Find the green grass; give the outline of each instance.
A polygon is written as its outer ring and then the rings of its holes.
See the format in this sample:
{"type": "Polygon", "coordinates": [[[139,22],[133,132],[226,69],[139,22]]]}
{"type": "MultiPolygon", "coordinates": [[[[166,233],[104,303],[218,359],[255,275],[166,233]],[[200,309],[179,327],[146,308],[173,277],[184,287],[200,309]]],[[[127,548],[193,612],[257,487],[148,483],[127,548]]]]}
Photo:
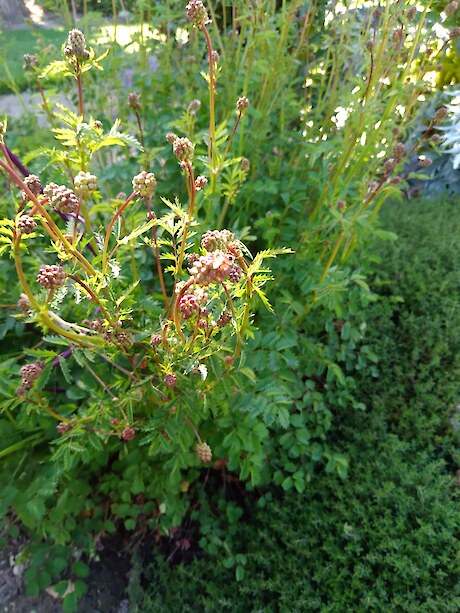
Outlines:
{"type": "Polygon", "coordinates": [[[21,29],[0,31],[0,93],[5,94],[26,89],[28,85],[27,77],[23,69],[23,55],[38,53],[43,57],[43,50],[47,49],[46,53],[47,61],[58,58],[61,46],[65,39],[64,29],[53,29],[37,28],[35,29],[21,29]]]}

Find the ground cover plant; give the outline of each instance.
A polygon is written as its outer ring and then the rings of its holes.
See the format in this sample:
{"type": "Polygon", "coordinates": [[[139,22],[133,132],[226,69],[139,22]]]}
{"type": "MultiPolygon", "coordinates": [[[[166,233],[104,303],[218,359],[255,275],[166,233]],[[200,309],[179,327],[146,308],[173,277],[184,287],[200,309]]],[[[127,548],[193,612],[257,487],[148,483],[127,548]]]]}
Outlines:
{"type": "MultiPolygon", "coordinates": [[[[4,476],[8,485],[3,505],[38,539],[29,576],[34,590],[46,586],[65,565],[69,549],[59,549],[59,564],[51,565],[52,552],[40,539],[93,551],[100,537],[121,527],[139,541],[149,533],[174,535],[191,502],[198,522],[206,517],[207,500],[194,498],[193,482],[200,478],[200,461],[213,459],[212,467],[226,478],[243,480],[247,489],[274,484],[303,493],[320,466],[344,479],[349,461],[331,431],[340,413],[366,408],[356,373],[373,373],[378,357],[366,337],[368,307],[375,299],[366,282],[367,258],[356,258],[385,199],[400,196],[414,176],[422,179],[446,111],[435,107],[424,119],[423,129],[415,137],[410,126],[422,100],[436,88],[429,75],[455,43],[455,5],[418,8],[406,2],[342,11],[325,3],[236,2],[229,6],[207,5],[209,22],[194,28],[184,20],[182,1],[159,6],[140,2],[137,9],[151,18],[123,48],[115,42],[91,50],[81,45],[48,67],[41,57],[28,56],[29,79],[43,86],[41,103],[57,141],[35,131],[10,121],[5,132],[4,168],[16,185],[8,202],[2,203],[5,257],[2,261],[2,303],[9,316],[2,326],[6,359],[1,369],[8,384],[4,392],[4,476]],[[247,307],[271,275],[258,265],[274,248],[287,245],[296,252],[271,262],[274,278],[269,291],[275,314],[263,312],[263,299],[247,307]],[[58,85],[73,77],[73,110],[54,105],[45,88],[50,76],[58,85]],[[12,171],[8,156],[42,178],[45,192],[31,195],[12,171]],[[17,316],[17,272],[35,317],[17,316]],[[26,383],[15,397],[25,354],[37,364],[23,371],[26,383]],[[209,293],[206,274],[221,269],[222,275],[209,293]],[[442,20],[447,32],[440,40],[431,26],[442,20]],[[41,340],[36,323],[58,332],[41,340]],[[38,221],[40,232],[18,234],[38,221]],[[67,226],[55,212],[64,203],[67,226]],[[256,307],[258,333],[249,313],[256,307]],[[251,261],[246,245],[261,256],[251,261]],[[6,258],[12,242],[15,264],[6,258]],[[69,507],[68,499],[79,499],[80,505],[69,507]],[[35,281],[37,263],[44,267],[35,281]]],[[[233,567],[241,579],[243,564],[237,562],[230,531],[222,526],[203,540],[201,545],[233,567]]],[[[237,522],[241,512],[224,499],[213,509],[232,524],[237,522]]],[[[190,2],[192,21],[206,15],[200,3],[190,2]]],[[[90,35],[93,27],[90,14],[83,24],[90,35]]]]}
{"type": "Polygon", "coordinates": [[[459,307],[456,298],[459,285],[458,233],[460,220],[457,202],[435,200],[426,202],[415,201],[388,205],[381,215],[385,229],[400,236],[391,242],[374,240],[369,253],[375,264],[371,279],[380,297],[369,310],[369,342],[380,357],[376,377],[364,372],[358,380],[359,389],[368,406],[368,412],[341,414],[331,435],[337,437],[343,453],[350,459],[350,474],[345,481],[333,475],[316,474],[305,493],[284,495],[276,488],[260,499],[233,531],[233,547],[245,578],[239,583],[232,578],[233,568],[216,567],[205,554],[190,564],[171,567],[161,556],[157,556],[144,577],[145,592],[136,586],[142,569],[131,586],[131,600],[138,611],[202,610],[255,611],[342,611],[352,609],[380,611],[457,611],[460,600],[458,577],[458,542],[460,526],[456,472],[458,465],[458,377],[459,307]]]}

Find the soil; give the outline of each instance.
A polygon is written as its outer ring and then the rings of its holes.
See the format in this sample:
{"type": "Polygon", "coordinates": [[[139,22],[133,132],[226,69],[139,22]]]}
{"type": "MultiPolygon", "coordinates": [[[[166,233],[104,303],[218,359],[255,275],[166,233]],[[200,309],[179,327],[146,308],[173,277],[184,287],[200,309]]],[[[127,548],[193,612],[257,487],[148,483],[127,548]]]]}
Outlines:
{"type": "MultiPolygon", "coordinates": [[[[89,589],[86,595],[79,601],[77,613],[129,613],[129,601],[126,594],[131,566],[130,556],[119,551],[119,542],[114,541],[105,543],[99,555],[100,560],[89,563],[90,571],[87,581],[89,589]]],[[[26,595],[22,576],[25,568],[16,566],[15,559],[24,543],[17,541],[12,541],[0,550],[0,613],[63,613],[62,601],[44,591],[36,597],[26,595]]]]}

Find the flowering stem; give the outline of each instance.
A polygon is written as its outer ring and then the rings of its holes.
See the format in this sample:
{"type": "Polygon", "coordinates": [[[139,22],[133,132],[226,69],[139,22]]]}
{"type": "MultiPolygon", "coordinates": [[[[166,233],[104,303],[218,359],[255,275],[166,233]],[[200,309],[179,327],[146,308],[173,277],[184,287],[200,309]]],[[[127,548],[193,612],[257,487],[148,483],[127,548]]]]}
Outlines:
{"type": "Polygon", "coordinates": [[[204,24],[201,29],[205,37],[208,50],[209,68],[209,94],[210,116],[208,140],[208,156],[210,164],[210,173],[211,185],[214,189],[215,184],[214,167],[214,147],[216,139],[215,126],[215,98],[214,85],[215,87],[214,78],[214,63],[212,51],[212,43],[208,32],[204,24]]]}
{"type": "Polygon", "coordinates": [[[179,308],[181,299],[184,295],[186,291],[195,281],[193,276],[181,289],[176,298],[174,309],[173,318],[175,326],[177,333],[181,336],[182,340],[185,340],[185,336],[181,330],[180,321],[180,312],[179,308]]]}
{"type": "Polygon", "coordinates": [[[98,338],[86,338],[81,335],[73,333],[63,329],[55,323],[48,312],[43,310],[35,298],[28,284],[23,271],[19,251],[19,240],[17,240],[14,245],[14,257],[17,275],[23,290],[31,305],[38,314],[39,320],[49,328],[61,336],[63,336],[82,346],[90,347],[103,343],[104,341],[98,338]]]}
{"type": "Polygon", "coordinates": [[[82,77],[81,68],[78,60],[77,58],[76,69],[76,75],[78,95],[79,113],[82,118],[84,117],[84,105],[83,98],[82,77]]]}
{"type": "Polygon", "coordinates": [[[217,171],[217,174],[221,169],[229,150],[235,134],[242,117],[242,111],[239,111],[239,113],[231,134],[227,142],[227,144],[222,157],[222,160],[217,171]]]}
{"type": "Polygon", "coordinates": [[[128,205],[132,201],[136,194],[137,193],[133,191],[127,199],[121,206],[115,214],[110,222],[106,233],[103,250],[102,257],[102,274],[105,274],[107,269],[107,257],[108,245],[111,233],[114,225],[116,221],[123,211],[128,205]]]}
{"type": "Polygon", "coordinates": [[[37,75],[36,80],[36,82],[39,93],[42,100],[42,102],[43,108],[49,121],[51,126],[53,125],[54,121],[54,119],[52,113],[50,109],[45,95],[39,79],[37,75]]]}
{"type": "MultiPolygon", "coordinates": [[[[156,227],[152,225],[152,233],[155,256],[158,274],[162,293],[166,308],[169,309],[169,301],[166,290],[164,280],[163,272],[160,257],[158,246],[157,237],[156,227]]],[[[154,212],[151,209],[149,201],[146,202],[149,216],[156,220],[157,218],[154,212]]]]}
{"type": "Polygon", "coordinates": [[[187,169],[189,178],[190,192],[190,201],[189,208],[181,242],[179,254],[177,261],[176,274],[180,274],[179,273],[181,269],[185,253],[186,241],[191,219],[192,219],[194,210],[196,190],[193,169],[189,161],[186,161],[187,169]]]}
{"type": "MultiPolygon", "coordinates": [[[[18,187],[22,189],[27,195],[30,201],[34,202],[34,206],[41,216],[43,216],[54,234],[63,244],[65,248],[69,251],[80,266],[82,268],[90,275],[96,275],[96,272],[89,262],[73,247],[58,228],[49,214],[35,195],[30,190],[19,175],[0,159],[0,165],[10,176],[14,181],[18,187]]],[[[0,142],[0,148],[5,153],[5,145],[0,142]]],[[[46,229],[48,230],[46,224],[43,224],[46,229]]]]}
{"type": "Polygon", "coordinates": [[[71,279],[75,282],[79,284],[90,296],[93,302],[97,303],[99,307],[105,316],[107,320],[112,326],[116,325],[114,321],[109,313],[95,293],[80,279],[76,276],[68,273],[67,277],[71,279]]]}

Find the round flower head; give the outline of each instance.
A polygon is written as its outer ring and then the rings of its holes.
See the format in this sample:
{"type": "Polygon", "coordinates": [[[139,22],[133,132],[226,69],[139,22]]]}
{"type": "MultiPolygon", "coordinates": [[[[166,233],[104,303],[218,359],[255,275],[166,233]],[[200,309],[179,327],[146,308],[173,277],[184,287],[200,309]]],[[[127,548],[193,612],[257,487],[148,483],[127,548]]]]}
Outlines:
{"type": "Polygon", "coordinates": [[[241,168],[243,171],[244,172],[248,172],[250,168],[250,161],[246,158],[242,158],[241,163],[241,168]]]}
{"type": "Polygon", "coordinates": [[[220,59],[220,57],[219,53],[215,50],[213,50],[212,53],[212,59],[214,63],[218,63],[220,59]]]}
{"type": "Polygon", "coordinates": [[[201,175],[199,175],[195,180],[195,189],[198,191],[205,187],[207,187],[206,186],[208,182],[207,178],[201,175]]]}
{"type": "Polygon", "coordinates": [[[445,118],[447,115],[447,110],[445,107],[441,107],[436,110],[436,111],[433,117],[433,123],[438,124],[442,122],[445,118]]]}
{"type": "Polygon", "coordinates": [[[25,389],[30,389],[35,381],[37,380],[43,371],[44,367],[44,363],[40,361],[29,364],[27,364],[21,367],[20,372],[22,379],[22,384],[25,389]]]}
{"type": "Polygon", "coordinates": [[[225,229],[221,230],[208,231],[203,234],[201,241],[201,245],[206,251],[211,252],[218,250],[224,251],[228,245],[234,242],[235,238],[233,233],[225,229]]]}
{"type": "Polygon", "coordinates": [[[132,92],[128,94],[128,106],[133,110],[138,111],[141,109],[141,105],[139,100],[139,96],[136,92],[132,92]]]}
{"type": "Polygon", "coordinates": [[[26,71],[31,71],[38,67],[39,66],[39,62],[37,56],[32,54],[24,54],[23,59],[24,62],[23,66],[23,70],[26,71]]]}
{"type": "Polygon", "coordinates": [[[180,161],[189,161],[193,159],[194,151],[194,146],[188,138],[185,137],[181,138],[179,137],[174,140],[173,145],[173,152],[176,158],[180,161]]]}
{"type": "Polygon", "coordinates": [[[126,442],[128,442],[134,439],[136,435],[136,432],[134,428],[129,426],[125,428],[121,434],[121,439],[126,442]]]}
{"type": "Polygon", "coordinates": [[[171,132],[168,132],[165,136],[166,140],[172,145],[174,142],[178,137],[175,133],[171,132]]]}
{"type": "Polygon", "coordinates": [[[32,234],[35,230],[37,225],[35,221],[31,216],[23,215],[18,219],[17,224],[17,230],[19,234],[32,234]]]}
{"type": "Polygon", "coordinates": [[[94,192],[97,188],[97,177],[88,172],[80,171],[75,177],[74,182],[75,192],[80,196],[85,196],[89,195],[94,192]]]}
{"type": "Polygon", "coordinates": [[[79,203],[78,197],[76,195],[72,190],[63,185],[59,186],[55,183],[51,183],[46,185],[43,191],[44,195],[49,198],[51,206],[58,212],[65,214],[70,214],[75,213],[78,207],[79,203]]]}
{"type": "Polygon", "coordinates": [[[18,301],[17,306],[18,309],[24,313],[26,313],[30,312],[31,308],[30,302],[28,298],[25,294],[22,294],[18,301]]]}
{"type": "Polygon", "coordinates": [[[197,444],[196,449],[196,453],[201,462],[206,463],[211,461],[212,459],[212,451],[209,445],[205,442],[202,442],[197,444]]]}
{"type": "Polygon", "coordinates": [[[454,27],[450,32],[450,38],[453,40],[459,37],[460,37],[460,27],[454,27]]]}
{"type": "Polygon", "coordinates": [[[249,99],[245,96],[239,97],[236,103],[236,107],[238,112],[242,113],[248,109],[250,105],[249,99]]]}
{"type": "Polygon", "coordinates": [[[196,99],[193,99],[188,106],[187,110],[190,115],[195,115],[200,108],[201,104],[200,100],[196,99]]]}
{"type": "Polygon", "coordinates": [[[40,268],[37,278],[38,283],[43,287],[47,289],[56,289],[64,284],[66,278],[66,274],[64,270],[61,266],[57,265],[45,265],[40,268]]]}
{"type": "Polygon", "coordinates": [[[148,198],[153,196],[154,192],[157,182],[154,173],[150,173],[143,171],[135,176],[132,182],[133,190],[142,198],[148,198]]]}
{"type": "Polygon", "coordinates": [[[173,373],[166,373],[164,377],[164,382],[168,388],[173,388],[176,386],[177,382],[177,376],[173,373]]]}
{"type": "Polygon", "coordinates": [[[403,143],[399,142],[394,145],[392,153],[392,157],[397,161],[401,160],[405,153],[405,146],[403,143]]]}
{"type": "Polygon", "coordinates": [[[66,56],[70,57],[73,56],[79,59],[88,59],[89,53],[86,47],[86,42],[84,34],[78,29],[74,29],[69,32],[67,42],[64,51],[66,56]]]}
{"type": "Polygon", "coordinates": [[[226,279],[232,269],[234,261],[234,257],[219,250],[217,250],[200,257],[189,270],[189,271],[194,277],[196,284],[202,286],[206,286],[215,283],[219,283],[226,279]]]}
{"type": "MultiPolygon", "coordinates": [[[[32,193],[32,194],[37,195],[42,192],[42,185],[40,180],[38,176],[31,174],[24,178],[24,183],[32,193]]],[[[24,198],[28,198],[27,194],[23,191],[24,198]]]]}
{"type": "Polygon", "coordinates": [[[186,5],[187,17],[190,22],[191,22],[193,27],[200,28],[206,26],[210,21],[206,8],[201,0],[192,0],[186,5]]]}
{"type": "Polygon", "coordinates": [[[154,348],[162,343],[162,335],[158,333],[153,333],[151,336],[150,341],[150,343],[154,348]]]}
{"type": "Polygon", "coordinates": [[[430,158],[423,156],[419,158],[418,165],[421,168],[425,168],[431,165],[432,164],[432,160],[430,158]]]}

